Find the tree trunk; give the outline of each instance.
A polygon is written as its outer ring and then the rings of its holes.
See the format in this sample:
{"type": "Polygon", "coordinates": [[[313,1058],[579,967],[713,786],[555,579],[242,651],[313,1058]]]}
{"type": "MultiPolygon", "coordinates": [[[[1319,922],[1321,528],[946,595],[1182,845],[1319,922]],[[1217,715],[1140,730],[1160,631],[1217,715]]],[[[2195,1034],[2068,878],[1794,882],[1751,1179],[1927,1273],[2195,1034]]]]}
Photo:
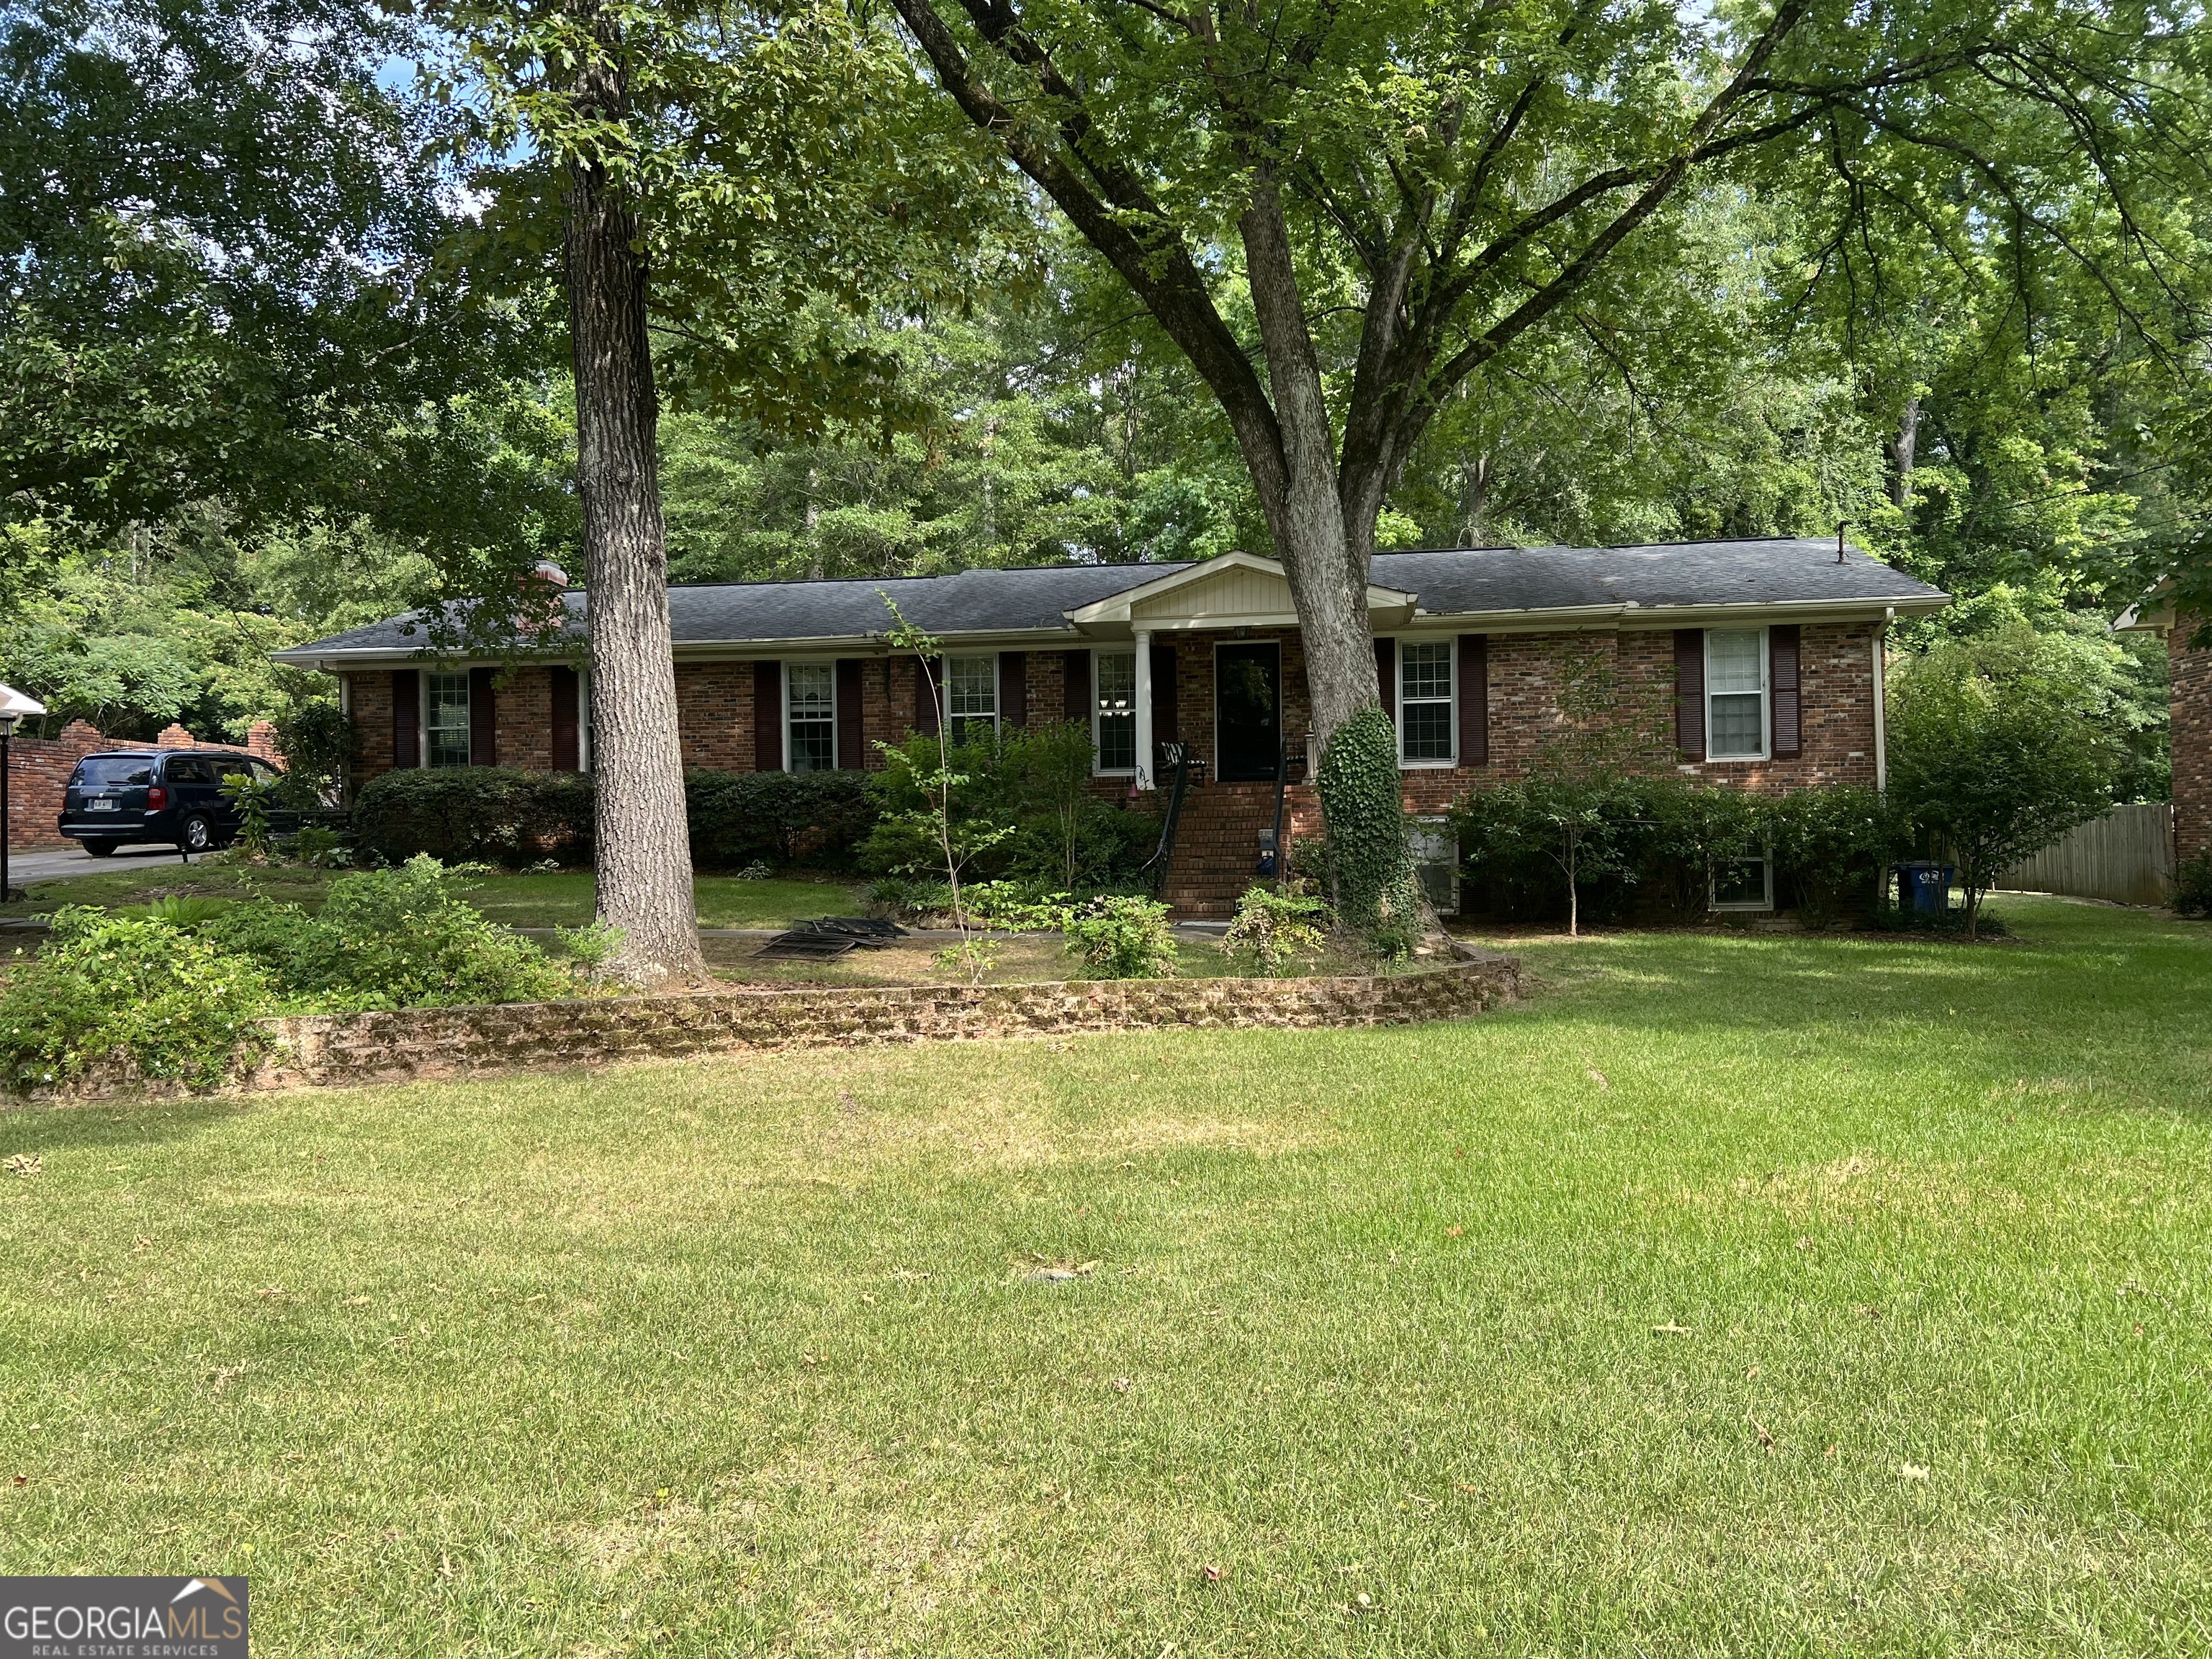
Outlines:
{"type": "Polygon", "coordinates": [[[1893,505],[1901,511],[1910,506],[1921,400],[1917,394],[1907,401],[1901,414],[1897,435],[1889,447],[1892,467],[1891,491],[1893,505]]]}
{"type": "Polygon", "coordinates": [[[1263,179],[1240,222],[1250,289],[1265,350],[1279,436],[1274,465],[1247,460],[1291,590],[1301,629],[1316,746],[1323,755],[1334,732],[1349,716],[1381,702],[1366,594],[1374,515],[1348,520],[1339,490],[1334,440],[1318,362],[1304,319],[1285,221],[1274,185],[1263,179]]]}
{"type": "Polygon", "coordinates": [[[1486,544],[1488,533],[1487,519],[1492,469],[1491,458],[1486,454],[1463,459],[1459,466],[1462,477],[1461,541],[1464,547],[1480,547],[1486,544]]]}
{"type": "MultiPolygon", "coordinates": [[[[563,250],[579,428],[578,481],[587,580],[599,917],[623,933],[612,969],[639,984],[706,976],[696,932],[667,599],[665,529],[657,477],[656,399],[647,322],[647,276],[636,219],[600,165],[580,160],[571,166],[563,250]]],[[[569,0],[603,48],[577,67],[574,94],[582,111],[617,121],[628,114],[619,29],[591,0],[569,0]]]]}

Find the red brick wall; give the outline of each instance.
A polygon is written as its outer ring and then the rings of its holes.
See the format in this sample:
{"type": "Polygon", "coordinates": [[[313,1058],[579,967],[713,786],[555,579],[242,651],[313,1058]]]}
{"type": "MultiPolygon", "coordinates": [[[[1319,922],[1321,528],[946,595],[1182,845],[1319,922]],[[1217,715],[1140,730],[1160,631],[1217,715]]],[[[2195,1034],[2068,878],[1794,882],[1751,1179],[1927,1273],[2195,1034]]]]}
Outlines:
{"type": "Polygon", "coordinates": [[[2171,672],[2172,792],[2177,858],[2185,860],[2212,847],[2212,648],[2191,648],[2188,641],[2199,624],[2198,619],[2184,615],[2168,635],[2171,672]]]}
{"type": "MultiPolygon", "coordinates": [[[[1670,629],[1492,635],[1488,653],[1491,763],[1485,767],[1409,770],[1405,775],[1408,807],[1434,812],[1484,781],[1521,776],[1558,756],[1578,754],[1641,772],[1677,769],[1692,777],[1762,789],[1788,789],[1832,782],[1875,783],[1875,623],[1805,627],[1801,641],[1802,755],[1794,761],[1683,763],[1674,748],[1674,637],[1670,629]]],[[[1176,651],[1177,733],[1211,769],[1215,762],[1213,663],[1217,643],[1268,639],[1282,645],[1285,730],[1296,748],[1311,725],[1304,659],[1296,629],[1267,629],[1155,635],[1176,651]]],[[[688,765],[747,771],[754,762],[754,662],[678,663],[676,672],[684,761],[688,765]]],[[[501,764],[541,767],[550,764],[550,676],[534,666],[515,672],[498,686],[498,757],[501,764]]],[[[912,656],[869,658],[861,676],[866,767],[880,767],[877,742],[900,738],[913,726],[918,662],[912,656]]],[[[388,673],[355,675],[350,701],[361,741],[359,777],[363,781],[392,766],[388,673]]],[[[1044,647],[1025,653],[1026,698],[1034,724],[1059,719],[1064,701],[1061,650],[1044,647]]]]}
{"type": "Polygon", "coordinates": [[[523,667],[494,682],[495,763],[501,766],[550,770],[552,732],[551,672],[546,666],[523,667]]]}
{"type": "Polygon", "coordinates": [[[347,684],[347,703],[356,740],[353,781],[356,787],[392,769],[394,761],[392,744],[391,672],[376,670],[343,676],[347,684]]]}
{"type": "Polygon", "coordinates": [[[678,663],[675,671],[681,749],[684,765],[726,770],[751,770],[754,764],[754,663],[748,662],[678,663]]]}
{"type": "MultiPolygon", "coordinates": [[[[1801,640],[1802,754],[1795,761],[1684,763],[1674,747],[1673,630],[1492,635],[1488,644],[1489,765],[1410,769],[1403,774],[1408,810],[1440,812],[1472,787],[1528,775],[1551,757],[1577,755],[1641,773],[1674,771],[1699,780],[1780,791],[1838,782],[1875,784],[1874,649],[1879,628],[1872,623],[1804,628],[1801,640]]],[[[1181,734],[1210,763],[1213,758],[1212,663],[1214,641],[1234,638],[1283,640],[1285,726],[1295,745],[1311,723],[1304,663],[1295,629],[1177,635],[1181,734]]]]}

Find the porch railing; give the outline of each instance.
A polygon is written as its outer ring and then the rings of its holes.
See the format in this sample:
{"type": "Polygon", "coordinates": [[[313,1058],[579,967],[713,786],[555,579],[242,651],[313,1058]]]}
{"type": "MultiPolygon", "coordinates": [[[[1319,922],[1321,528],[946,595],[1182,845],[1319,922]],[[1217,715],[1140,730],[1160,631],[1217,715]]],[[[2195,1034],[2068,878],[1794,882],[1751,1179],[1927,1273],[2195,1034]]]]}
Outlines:
{"type": "Polygon", "coordinates": [[[1280,878],[1287,875],[1287,863],[1283,854],[1286,797],[1290,752],[1287,737],[1279,746],[1279,759],[1275,783],[1274,814],[1272,830],[1261,832],[1257,872],[1262,877],[1280,878]]]}
{"type": "Polygon", "coordinates": [[[1157,897],[1164,885],[1172,860],[1180,818],[1192,772],[1204,764],[1190,758],[1187,745],[1179,742],[1168,742],[1158,744],[1159,770],[1173,775],[1159,842],[1153,855],[1138,872],[1148,880],[1150,891],[1157,897]]]}

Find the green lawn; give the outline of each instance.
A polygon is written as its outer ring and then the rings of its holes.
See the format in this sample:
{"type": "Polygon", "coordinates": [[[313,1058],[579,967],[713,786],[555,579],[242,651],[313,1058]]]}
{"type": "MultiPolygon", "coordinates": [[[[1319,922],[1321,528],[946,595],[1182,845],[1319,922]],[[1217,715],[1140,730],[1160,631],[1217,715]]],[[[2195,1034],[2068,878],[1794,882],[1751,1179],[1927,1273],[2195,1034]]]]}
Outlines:
{"type": "Polygon", "coordinates": [[[268,1654],[734,1655],[2192,1654],[2212,1646],[2212,928],[2090,907],[2008,900],[2021,942],[1987,946],[1771,935],[1632,935],[1520,945],[1546,988],[1479,1023],[1361,1033],[1217,1033],[832,1052],[459,1085],[0,1115],[0,1153],[41,1157],[42,1173],[0,1179],[0,1572],[247,1571],[268,1654]]]}
{"type": "MultiPolygon", "coordinates": [[[[64,904],[134,905],[175,891],[234,897],[252,889],[317,908],[334,873],[282,867],[264,870],[203,860],[188,866],[164,860],[30,885],[28,902],[0,906],[0,915],[43,914],[64,904]]],[[[705,874],[694,882],[700,925],[708,927],[781,927],[799,919],[851,911],[858,900],[849,882],[801,878],[751,881],[705,874]]],[[[514,927],[579,926],[592,920],[594,882],[588,872],[552,873],[495,873],[474,877],[471,901],[493,920],[514,927]]]]}

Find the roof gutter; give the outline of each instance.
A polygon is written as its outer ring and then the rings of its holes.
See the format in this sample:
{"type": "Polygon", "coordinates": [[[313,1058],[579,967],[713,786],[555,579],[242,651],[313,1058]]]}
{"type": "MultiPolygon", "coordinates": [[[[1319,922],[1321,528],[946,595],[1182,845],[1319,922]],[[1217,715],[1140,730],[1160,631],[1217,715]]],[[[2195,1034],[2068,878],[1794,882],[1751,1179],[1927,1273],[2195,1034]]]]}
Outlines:
{"type": "MultiPolygon", "coordinates": [[[[1758,620],[1882,620],[1901,615],[1928,615],[1952,603],[1948,592],[1896,600],[1879,597],[1723,605],[1646,606],[1632,601],[1599,605],[1461,612],[1414,611],[1407,626],[1418,629],[1449,627],[1463,631],[1539,632],[1646,626],[1662,628],[1758,620]]],[[[493,665],[513,662],[556,662],[581,655],[586,643],[578,637],[572,651],[539,651],[507,656],[457,653],[443,656],[428,646],[356,647],[320,651],[297,647],[271,653],[271,661],[325,672],[400,666],[434,660],[493,665]]],[[[741,638],[678,641],[672,650],[676,661],[820,653],[894,655],[880,634],[805,637],[741,638]]],[[[948,647],[1018,649],[1055,643],[1080,647],[1096,639],[1072,624],[1055,627],[941,635],[939,639],[948,647]]],[[[1196,630],[1263,625],[1244,618],[1178,620],[1173,627],[1196,630]]]]}

